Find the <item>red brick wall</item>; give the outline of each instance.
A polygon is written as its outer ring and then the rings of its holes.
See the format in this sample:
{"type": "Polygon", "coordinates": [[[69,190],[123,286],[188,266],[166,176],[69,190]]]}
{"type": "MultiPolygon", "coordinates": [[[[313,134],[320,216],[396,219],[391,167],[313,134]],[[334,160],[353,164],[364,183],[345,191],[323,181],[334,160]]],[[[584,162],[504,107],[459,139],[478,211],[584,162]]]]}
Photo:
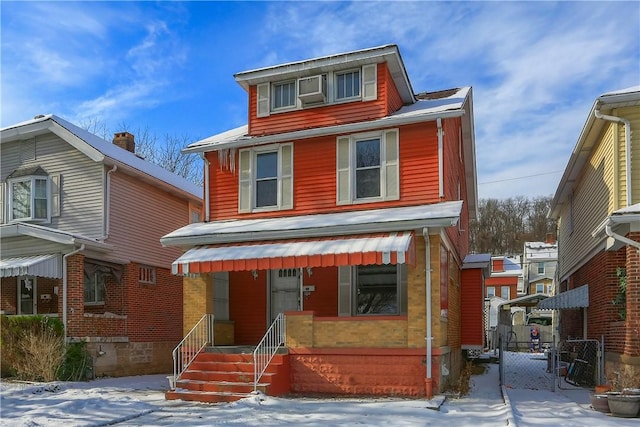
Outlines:
{"type": "Polygon", "coordinates": [[[0,310],[3,310],[7,314],[17,314],[17,277],[4,277],[0,279],[1,290],[0,297],[0,310]]]}

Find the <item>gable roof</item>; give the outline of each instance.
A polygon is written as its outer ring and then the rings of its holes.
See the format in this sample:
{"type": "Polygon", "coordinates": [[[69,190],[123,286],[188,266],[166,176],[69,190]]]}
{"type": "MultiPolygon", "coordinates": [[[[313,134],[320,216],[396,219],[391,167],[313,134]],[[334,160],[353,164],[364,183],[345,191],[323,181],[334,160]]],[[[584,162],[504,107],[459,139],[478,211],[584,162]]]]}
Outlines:
{"type": "Polygon", "coordinates": [[[598,141],[598,137],[602,129],[606,122],[595,117],[596,111],[605,112],[617,108],[640,105],[640,85],[628,88],[614,91],[603,94],[596,99],[590,111],[577,142],[573,150],[562,177],[559,183],[550,207],[550,217],[555,218],[559,217],[561,206],[567,202],[571,193],[573,183],[578,180],[585,164],[591,156],[591,153],[598,141]]]}
{"type": "Polygon", "coordinates": [[[397,45],[391,44],[349,52],[336,54],[272,66],[236,73],[234,76],[237,82],[247,91],[250,85],[273,81],[275,79],[281,80],[298,77],[303,73],[307,75],[315,73],[323,73],[339,69],[344,69],[345,65],[350,66],[356,65],[360,66],[370,64],[386,62],[392,77],[404,103],[409,104],[415,101],[414,93],[407,75],[406,70],[397,45]]]}
{"type": "Polygon", "coordinates": [[[37,116],[31,120],[19,123],[0,129],[1,134],[0,143],[6,143],[51,132],[57,135],[94,161],[103,163],[110,166],[116,165],[136,174],[146,177],[156,183],[167,185],[192,198],[202,199],[203,188],[155,164],[145,160],[128,151],[117,146],[53,114],[37,116]]]}

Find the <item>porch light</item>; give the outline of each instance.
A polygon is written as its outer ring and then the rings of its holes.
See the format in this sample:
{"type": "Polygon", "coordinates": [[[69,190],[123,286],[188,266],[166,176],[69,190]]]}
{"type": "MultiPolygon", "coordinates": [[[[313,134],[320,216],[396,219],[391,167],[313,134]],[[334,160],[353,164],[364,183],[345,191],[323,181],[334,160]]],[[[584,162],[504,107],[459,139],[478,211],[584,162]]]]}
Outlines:
{"type": "Polygon", "coordinates": [[[256,271],[255,269],[251,271],[252,275],[255,281],[256,279],[257,281],[258,275],[257,269],[256,271]]]}

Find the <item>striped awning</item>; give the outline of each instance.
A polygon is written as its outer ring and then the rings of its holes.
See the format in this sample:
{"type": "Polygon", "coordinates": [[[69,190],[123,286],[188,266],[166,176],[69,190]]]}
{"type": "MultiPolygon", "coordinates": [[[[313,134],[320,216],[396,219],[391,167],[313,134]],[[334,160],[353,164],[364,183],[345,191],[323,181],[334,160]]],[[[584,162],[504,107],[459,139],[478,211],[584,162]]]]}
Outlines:
{"type": "Polygon", "coordinates": [[[238,271],[351,265],[414,264],[413,236],[411,232],[404,233],[386,233],[382,234],[333,237],[328,237],[313,239],[293,239],[284,241],[212,246],[192,248],[171,264],[173,274],[183,275],[224,271],[238,271]]]}
{"type": "Polygon", "coordinates": [[[46,254],[48,255],[27,256],[23,257],[7,258],[0,259],[0,277],[28,276],[32,276],[54,278],[62,278],[62,271],[60,255],[56,254],[46,254]]]}
{"type": "Polygon", "coordinates": [[[568,291],[562,292],[557,295],[544,300],[538,303],[538,308],[545,309],[571,309],[584,308],[589,306],[589,296],[588,285],[584,285],[582,286],[568,291]]]}

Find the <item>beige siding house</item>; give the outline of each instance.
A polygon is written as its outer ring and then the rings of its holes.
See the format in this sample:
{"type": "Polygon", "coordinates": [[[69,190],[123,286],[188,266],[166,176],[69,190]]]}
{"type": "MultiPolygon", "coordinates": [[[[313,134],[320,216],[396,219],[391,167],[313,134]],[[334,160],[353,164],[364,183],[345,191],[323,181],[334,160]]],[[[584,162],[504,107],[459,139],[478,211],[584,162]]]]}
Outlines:
{"type": "Polygon", "coordinates": [[[6,315],[41,314],[60,317],[64,324],[68,341],[84,341],[93,358],[94,375],[123,375],[171,372],[171,349],[182,339],[182,279],[170,274],[171,263],[181,253],[178,248],[163,248],[159,240],[161,236],[200,217],[202,188],[135,155],[134,136],[125,132],[116,134],[112,144],[54,115],[47,115],[1,129],[0,212],[0,275],[2,290],[0,310],[6,315]]]}
{"type": "Polygon", "coordinates": [[[640,308],[637,302],[640,291],[639,255],[640,247],[640,137],[640,86],[601,95],[595,100],[552,202],[551,215],[558,220],[558,275],[560,292],[572,292],[540,303],[540,307],[559,309],[561,338],[580,337],[599,340],[604,336],[605,366],[605,377],[612,378],[614,371],[623,372],[636,387],[640,384],[640,308]],[[620,274],[626,274],[626,295],[620,288],[620,274]],[[614,300],[626,299],[626,304],[613,304],[614,300]]]}

